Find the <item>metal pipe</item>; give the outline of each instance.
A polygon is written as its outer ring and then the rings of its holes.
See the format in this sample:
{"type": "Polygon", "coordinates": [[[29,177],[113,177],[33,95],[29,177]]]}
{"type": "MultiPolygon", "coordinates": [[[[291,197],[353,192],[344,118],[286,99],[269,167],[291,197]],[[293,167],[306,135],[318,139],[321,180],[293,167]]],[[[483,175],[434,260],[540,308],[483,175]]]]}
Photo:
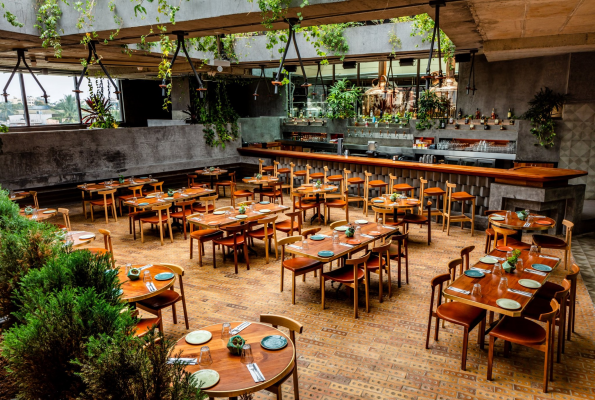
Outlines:
{"type": "MultiPolygon", "coordinates": [[[[77,104],[77,108],[79,120],[79,123],[82,123],[82,113],[80,100],[80,96],[79,91],[75,91],[75,96],[77,104]]],[[[77,80],[76,76],[73,76],[73,79],[75,87],[75,89],[77,84],[77,80]]]]}
{"type": "Polygon", "coordinates": [[[29,111],[28,108],[27,99],[24,81],[23,75],[20,71],[19,74],[19,80],[20,82],[21,92],[24,108],[24,114],[26,123],[29,128],[31,126],[30,121],[29,111]]]}

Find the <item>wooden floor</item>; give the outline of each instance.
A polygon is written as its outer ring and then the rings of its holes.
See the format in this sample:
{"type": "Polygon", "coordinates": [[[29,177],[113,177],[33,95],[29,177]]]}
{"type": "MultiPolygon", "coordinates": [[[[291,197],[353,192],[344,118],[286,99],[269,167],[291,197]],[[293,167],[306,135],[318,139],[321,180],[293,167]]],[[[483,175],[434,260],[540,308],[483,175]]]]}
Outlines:
{"type": "MultiPolygon", "coordinates": [[[[167,262],[181,265],[186,269],[185,286],[188,303],[190,331],[215,323],[238,320],[258,320],[261,313],[273,313],[289,316],[303,323],[305,328],[297,343],[301,399],[492,399],[517,399],[570,398],[595,399],[595,350],[593,322],[594,308],[583,281],[579,277],[576,333],[568,344],[562,362],[554,367],[554,381],[550,385],[550,393],[544,395],[541,389],[543,362],[543,353],[514,345],[510,359],[502,356],[502,343],[498,341],[493,382],[486,382],[487,350],[481,351],[473,339],[470,346],[466,373],[459,369],[462,344],[462,330],[448,323],[441,331],[439,342],[431,342],[431,350],[424,349],[429,305],[430,279],[435,275],[447,272],[446,261],[459,257],[460,248],[473,244],[477,248],[471,255],[472,263],[483,255],[485,235],[480,229],[472,238],[468,229],[452,228],[450,238],[433,224],[433,244],[427,247],[424,227],[411,227],[410,283],[397,290],[395,277],[392,297],[379,304],[377,276],[372,274],[370,314],[360,307],[360,318],[354,321],[352,301],[343,290],[338,292],[326,283],[327,309],[321,311],[319,281],[310,274],[304,282],[298,280],[296,305],[292,307],[290,290],[279,293],[280,262],[273,259],[269,264],[264,264],[264,248],[261,242],[256,242],[257,258],[252,258],[250,272],[241,266],[239,274],[234,274],[233,262],[223,263],[218,252],[217,269],[213,269],[210,242],[207,247],[204,267],[199,268],[197,258],[189,261],[189,242],[175,229],[173,244],[160,245],[158,231],[145,230],[145,243],[134,241],[128,231],[127,216],[108,224],[99,215],[94,224],[82,217],[80,206],[71,207],[73,229],[97,232],[99,227],[112,231],[115,256],[118,266],[128,262],[137,264],[167,262]]],[[[181,321],[174,325],[170,311],[164,311],[166,334],[177,339],[188,333],[181,321]]],[[[352,221],[362,216],[361,209],[352,207],[349,214],[352,221]]],[[[283,398],[293,399],[292,386],[287,384],[283,398]]],[[[331,219],[338,220],[345,213],[341,210],[333,210],[331,219]]],[[[554,275],[554,281],[560,281],[564,273],[562,266],[554,275]]],[[[218,201],[218,206],[230,205],[229,197],[218,201]]],[[[255,398],[271,398],[270,394],[261,392],[255,398]]],[[[290,279],[286,273],[285,288],[291,288],[290,279]]],[[[103,243],[97,240],[92,247],[103,243]]],[[[178,316],[183,311],[179,305],[178,316]]]]}

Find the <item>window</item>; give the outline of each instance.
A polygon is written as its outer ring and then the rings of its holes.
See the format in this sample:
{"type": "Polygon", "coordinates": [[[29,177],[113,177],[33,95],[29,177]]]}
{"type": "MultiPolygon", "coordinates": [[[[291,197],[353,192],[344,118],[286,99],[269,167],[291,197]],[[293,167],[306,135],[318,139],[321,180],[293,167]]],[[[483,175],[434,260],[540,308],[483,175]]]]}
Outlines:
{"type": "MultiPolygon", "coordinates": [[[[24,72],[23,75],[31,126],[80,123],[78,110],[78,106],[75,95],[72,91],[74,87],[74,81],[71,76],[53,75],[47,75],[35,74],[48,96],[49,96],[47,105],[43,96],[44,93],[31,74],[24,72]]],[[[19,78],[15,75],[15,79],[19,78]]]]}
{"type": "MultiPolygon", "coordinates": [[[[24,115],[24,111],[18,74],[16,73],[6,91],[8,95],[6,103],[4,97],[0,96],[0,123],[1,123],[10,127],[23,126],[27,125],[24,115]]],[[[0,93],[8,81],[10,74],[11,73],[0,73],[0,93]]]]}
{"type": "MultiPolygon", "coordinates": [[[[81,94],[80,92],[80,97],[83,119],[84,120],[89,113],[84,110],[92,108],[87,101],[90,97],[91,92],[90,91],[89,83],[91,83],[94,95],[103,95],[104,101],[107,101],[111,113],[117,121],[122,121],[120,103],[115,93],[115,88],[107,78],[86,78],[85,76],[80,86],[81,94]]],[[[117,79],[113,82],[118,85],[117,79]]]]}

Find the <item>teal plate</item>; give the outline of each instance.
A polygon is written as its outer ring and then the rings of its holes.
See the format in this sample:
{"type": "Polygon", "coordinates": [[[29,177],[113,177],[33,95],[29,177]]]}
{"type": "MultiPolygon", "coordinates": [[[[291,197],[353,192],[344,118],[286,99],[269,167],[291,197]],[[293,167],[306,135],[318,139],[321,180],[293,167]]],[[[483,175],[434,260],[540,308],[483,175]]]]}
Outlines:
{"type": "Polygon", "coordinates": [[[115,295],[118,296],[122,295],[123,294],[123,290],[121,289],[118,290],[114,289],[115,295]]]}
{"type": "Polygon", "coordinates": [[[164,272],[156,275],[155,278],[157,280],[163,281],[171,279],[174,277],[174,274],[170,272],[164,272]]]}
{"type": "Polygon", "coordinates": [[[262,347],[268,350],[278,350],[282,349],[286,347],[288,343],[287,339],[283,336],[279,335],[272,335],[264,338],[260,342],[262,347]]]}
{"type": "Polygon", "coordinates": [[[138,206],[145,206],[150,204],[145,202],[143,203],[139,203],[138,206]]]}
{"type": "Polygon", "coordinates": [[[475,270],[468,270],[464,272],[465,275],[472,278],[481,278],[485,276],[481,271],[475,270]]]}
{"type": "Polygon", "coordinates": [[[332,257],[334,255],[334,251],[324,250],[318,252],[318,256],[323,257],[332,257]]]}
{"type": "Polygon", "coordinates": [[[268,201],[262,201],[258,204],[264,204],[262,205],[270,204],[270,202],[268,201]]]}
{"type": "Polygon", "coordinates": [[[148,177],[140,177],[140,179],[148,179],[148,177]]]}
{"type": "Polygon", "coordinates": [[[549,272],[552,271],[552,268],[546,265],[542,264],[532,264],[531,267],[536,270],[545,272],[549,272]]]}
{"type": "Polygon", "coordinates": [[[320,241],[325,239],[325,236],[321,235],[314,235],[310,237],[310,239],[316,241],[320,241]]]}
{"type": "Polygon", "coordinates": [[[243,179],[249,180],[256,179],[254,177],[244,177],[243,179]]]}
{"type": "Polygon", "coordinates": [[[383,203],[386,201],[379,199],[375,199],[377,200],[373,200],[373,203],[383,203]]]}

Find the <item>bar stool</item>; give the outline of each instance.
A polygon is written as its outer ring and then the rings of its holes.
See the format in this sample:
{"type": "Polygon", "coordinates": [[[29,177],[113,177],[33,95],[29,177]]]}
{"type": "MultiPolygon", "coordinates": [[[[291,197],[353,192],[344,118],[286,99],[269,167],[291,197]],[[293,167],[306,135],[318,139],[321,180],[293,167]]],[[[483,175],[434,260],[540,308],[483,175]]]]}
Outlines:
{"type": "Polygon", "coordinates": [[[357,195],[354,195],[349,198],[349,202],[363,202],[363,198],[361,196],[361,185],[365,183],[364,179],[359,177],[355,177],[349,178],[351,171],[344,168],[344,187],[347,191],[351,185],[357,185],[357,195]]]}
{"type": "Polygon", "coordinates": [[[395,184],[398,178],[395,175],[389,174],[389,187],[395,192],[405,192],[409,191],[410,193],[409,197],[413,198],[415,189],[414,187],[406,183],[399,184],[395,184]]]}
{"type": "Polygon", "coordinates": [[[324,183],[333,185],[338,186],[338,191],[331,193],[325,193],[325,199],[343,199],[343,194],[345,190],[343,186],[343,179],[344,181],[343,175],[339,174],[340,175],[332,175],[328,176],[329,171],[327,166],[324,166],[324,183]]]}
{"type": "Polygon", "coordinates": [[[365,207],[364,213],[367,218],[368,213],[369,195],[370,190],[377,189],[380,197],[382,194],[382,190],[384,187],[387,191],[388,184],[381,180],[370,180],[372,173],[365,171],[364,199],[364,209],[365,207]]]}
{"type": "Polygon", "coordinates": [[[259,173],[262,174],[269,172],[270,173],[274,173],[274,176],[276,176],[276,166],[275,164],[268,166],[264,166],[264,160],[260,159],[259,160],[259,173]]]}
{"type": "Polygon", "coordinates": [[[303,178],[303,183],[309,183],[309,171],[311,168],[307,163],[306,168],[305,170],[294,171],[295,164],[291,163],[290,164],[290,191],[293,192],[294,177],[295,178],[303,178]]]}
{"type": "Polygon", "coordinates": [[[425,179],[420,177],[420,211],[422,214],[426,211],[423,209],[424,199],[426,197],[436,197],[436,208],[431,209],[429,217],[436,216],[436,221],[438,224],[438,217],[441,216],[444,220],[444,210],[446,210],[446,197],[443,195],[446,195],[446,191],[445,191],[439,187],[426,188],[425,186],[429,181],[425,179]],[[443,206],[442,210],[439,209],[440,199],[442,196],[442,200],[443,206]]]}
{"type": "Polygon", "coordinates": [[[282,182],[283,182],[282,189],[289,189],[292,187],[291,186],[288,181],[288,176],[291,172],[291,168],[279,168],[279,163],[278,161],[274,161],[275,164],[277,168],[276,171],[276,177],[279,177],[282,182]],[[278,176],[281,175],[285,175],[282,179],[278,176]]]}
{"type": "Polygon", "coordinates": [[[471,222],[471,234],[473,237],[474,231],[475,205],[476,197],[465,192],[452,192],[456,188],[456,184],[453,184],[446,181],[447,190],[448,210],[444,213],[443,224],[443,232],[446,224],[447,228],[447,236],[449,235],[451,222],[460,222],[463,229],[463,222],[471,222]],[[452,212],[452,208],[453,202],[461,202],[461,214],[453,215],[452,212]],[[464,206],[466,201],[472,201],[471,217],[466,216],[464,213],[464,206]]]}

